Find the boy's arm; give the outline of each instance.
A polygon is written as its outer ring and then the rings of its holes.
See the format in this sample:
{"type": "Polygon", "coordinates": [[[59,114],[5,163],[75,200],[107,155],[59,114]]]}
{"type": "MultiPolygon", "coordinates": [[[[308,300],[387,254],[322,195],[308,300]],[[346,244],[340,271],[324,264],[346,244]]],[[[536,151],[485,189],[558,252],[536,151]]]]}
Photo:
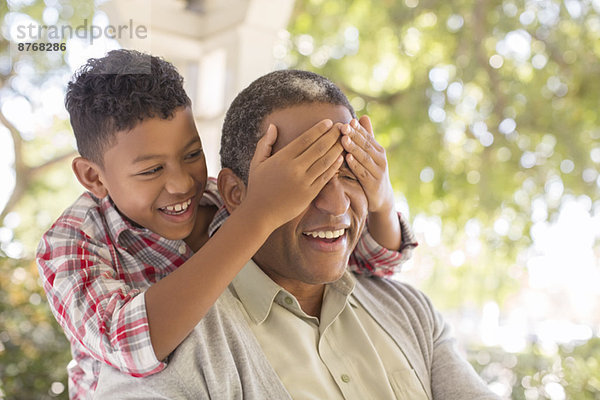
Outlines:
{"type": "Polygon", "coordinates": [[[380,276],[389,275],[411,256],[412,250],[417,244],[409,224],[403,218],[401,214],[396,212],[394,206],[395,201],[389,175],[385,150],[375,139],[370,121],[367,116],[363,116],[359,121],[353,120],[341,129],[343,135],[341,142],[347,152],[346,159],[348,165],[362,185],[368,200],[368,211],[367,228],[364,232],[350,261],[350,268],[360,273],[367,273],[380,276]]]}
{"type": "Polygon", "coordinates": [[[170,265],[157,266],[154,272],[130,264],[115,252],[116,243],[105,243],[98,239],[108,237],[107,232],[96,232],[93,238],[72,218],[61,218],[43,237],[38,248],[37,262],[44,288],[54,315],[78,353],[83,353],[133,376],[146,376],[161,371],[165,365],[162,361],[187,335],[185,323],[195,326],[236,273],[253,255],[253,248],[258,249],[269,233],[269,222],[245,211],[251,209],[240,207],[213,237],[191,258],[161,280],[149,287],[154,274],[159,276],[175,268],[170,265]],[[139,282],[126,283],[119,271],[130,269],[129,277],[138,276],[139,282]]]}
{"type": "Polygon", "coordinates": [[[82,226],[81,209],[78,203],[62,216],[42,238],[38,247],[36,257],[38,268],[50,307],[57,321],[72,344],[74,358],[78,360],[86,355],[116,367],[130,375],[143,376],[160,371],[164,366],[155,356],[151,345],[145,309],[143,290],[150,281],[141,270],[136,274],[140,281],[127,283],[120,279],[119,271],[124,265],[113,261],[113,257],[117,258],[113,243],[106,243],[100,240],[109,234],[93,224],[82,226]]]}
{"type": "MultiPolygon", "coordinates": [[[[119,271],[127,267],[115,252],[114,246],[103,242],[107,233],[100,232],[95,240],[78,227],[74,218],[69,217],[53,227],[43,238],[38,249],[37,261],[51,307],[58,321],[77,350],[134,376],[143,376],[160,371],[165,366],[160,361],[172,352],[201,319],[237,273],[253,255],[274,229],[301,212],[335,173],[343,161],[339,130],[331,130],[332,122],[327,119],[317,124],[296,140],[272,156],[270,152],[277,135],[276,129],[270,129],[259,142],[251,165],[249,182],[244,201],[217,233],[193,256],[170,274],[143,292],[150,282],[142,278],[141,289],[129,286],[119,271]],[[292,157],[297,153],[302,157],[292,157]]],[[[172,269],[172,265],[156,266],[158,272],[172,269]]],[[[147,271],[139,271],[137,275],[144,275],[147,271]]]]}

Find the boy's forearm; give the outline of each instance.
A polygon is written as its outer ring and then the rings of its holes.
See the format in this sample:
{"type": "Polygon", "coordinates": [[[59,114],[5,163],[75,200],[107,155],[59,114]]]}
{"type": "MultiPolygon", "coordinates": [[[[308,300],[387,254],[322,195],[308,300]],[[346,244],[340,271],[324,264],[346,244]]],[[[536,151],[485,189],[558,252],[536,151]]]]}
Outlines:
{"type": "Polygon", "coordinates": [[[368,215],[368,224],[367,228],[373,239],[382,246],[390,250],[397,251],[400,249],[402,242],[401,228],[397,212],[392,207],[388,210],[383,212],[370,212],[368,215]]]}
{"type": "Polygon", "coordinates": [[[193,256],[176,270],[149,288],[145,294],[146,308],[150,329],[151,340],[157,359],[164,360],[183,340],[207,312],[237,274],[262,245],[273,230],[265,221],[241,205],[225,222],[210,240],[193,256]]]}

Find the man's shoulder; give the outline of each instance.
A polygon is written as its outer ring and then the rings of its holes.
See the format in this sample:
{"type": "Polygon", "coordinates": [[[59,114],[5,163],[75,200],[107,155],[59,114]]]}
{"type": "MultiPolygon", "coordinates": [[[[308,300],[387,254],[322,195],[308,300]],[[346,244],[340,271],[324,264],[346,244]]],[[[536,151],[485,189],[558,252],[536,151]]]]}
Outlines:
{"type": "Polygon", "coordinates": [[[369,276],[358,274],[354,275],[357,283],[357,288],[363,288],[367,290],[373,290],[376,292],[394,296],[421,298],[427,299],[427,296],[420,290],[410,284],[393,278],[369,276]]]}
{"type": "Polygon", "coordinates": [[[390,278],[370,277],[362,275],[357,275],[356,280],[357,284],[354,293],[357,299],[366,306],[381,310],[393,310],[398,308],[402,309],[405,314],[407,312],[416,314],[420,319],[424,317],[431,321],[435,311],[430,299],[422,291],[407,283],[390,278]]]}

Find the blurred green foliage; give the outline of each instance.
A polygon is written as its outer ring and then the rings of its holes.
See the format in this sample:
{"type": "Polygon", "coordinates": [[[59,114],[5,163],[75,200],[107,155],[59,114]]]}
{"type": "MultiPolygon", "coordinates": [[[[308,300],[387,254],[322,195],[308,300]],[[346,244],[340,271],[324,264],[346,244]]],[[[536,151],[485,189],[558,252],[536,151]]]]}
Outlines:
{"type": "Polygon", "coordinates": [[[440,247],[430,258],[432,272],[423,287],[438,304],[481,303],[491,299],[501,304],[520,287],[521,266],[516,266],[517,255],[530,244],[534,200],[547,209],[545,220],[550,222],[566,197],[584,195],[589,203],[600,197],[600,186],[596,183],[600,165],[600,99],[600,6],[597,1],[515,0],[448,1],[414,0],[298,0],[289,28],[275,52],[279,67],[309,69],[329,77],[344,89],[359,114],[368,114],[373,121],[377,139],[386,149],[394,188],[407,199],[411,213],[438,216],[443,226],[442,243],[446,249],[463,249],[468,239],[464,226],[471,221],[482,227],[478,235],[483,251],[465,259],[459,270],[447,270],[449,255],[440,247]],[[494,225],[498,220],[505,228],[499,234],[494,225]]]}
{"type": "Polygon", "coordinates": [[[514,354],[495,348],[472,348],[469,352],[469,358],[476,371],[493,386],[499,384],[499,388],[510,388],[510,393],[504,393],[514,400],[545,399],[560,399],[595,400],[600,399],[600,338],[594,338],[586,342],[560,346],[556,349],[545,349],[537,343],[530,343],[524,351],[514,354]]]}
{"type": "MultiPolygon", "coordinates": [[[[599,1],[559,0],[450,0],[442,3],[429,0],[297,0],[288,30],[274,51],[279,66],[313,70],[329,77],[344,89],[359,114],[367,113],[373,120],[378,141],[386,147],[394,187],[406,200],[412,213],[433,216],[442,222],[440,245],[417,248],[418,269],[426,272],[421,286],[442,309],[477,308],[491,299],[502,306],[525,285],[527,271],[516,256],[530,245],[535,200],[544,204],[548,213],[541,220],[552,221],[565,198],[582,195],[594,200],[600,197],[597,181],[600,161],[600,99],[600,5],[599,1]],[[479,253],[467,256],[460,268],[447,268],[452,251],[467,246],[465,227],[469,222],[478,226],[479,253]],[[499,232],[493,225],[503,220],[509,228],[499,232]]],[[[80,192],[65,162],[34,168],[59,157],[72,148],[68,120],[54,114],[40,136],[35,132],[22,132],[22,159],[15,160],[15,171],[30,168],[25,192],[0,227],[0,399],[66,398],[66,366],[70,358],[67,341],[49,311],[33,259],[34,248],[43,231],[80,192]]],[[[514,353],[470,343],[468,353],[471,362],[484,379],[507,399],[600,399],[600,340],[594,337],[585,343],[548,349],[533,340],[524,350],[514,353]]],[[[37,89],[69,74],[64,55],[10,54],[7,40],[0,41],[1,103],[23,97],[34,114],[46,106],[37,89]]],[[[14,3],[10,15],[6,2],[0,3],[0,17],[4,26],[19,12],[39,21],[51,3],[59,12],[58,22],[75,24],[94,13],[93,0],[62,0],[58,2],[35,0],[14,3]]]]}
{"type": "MultiPolygon", "coordinates": [[[[30,20],[21,18],[25,15],[42,24],[44,12],[51,8],[57,11],[56,24],[80,25],[84,18],[92,18],[94,11],[94,0],[78,0],[54,2],[9,0],[0,3],[0,18],[3,36],[0,42],[0,103],[3,120],[0,124],[1,134],[10,133],[16,154],[13,166],[17,181],[13,194],[19,193],[16,203],[9,202],[9,212],[0,225],[0,398],[13,399],[33,399],[68,398],[66,367],[71,358],[69,344],[50,311],[42,288],[33,256],[41,235],[58,215],[81,191],[73,178],[68,162],[73,150],[73,137],[66,116],[53,114],[54,104],[50,104],[44,91],[57,86],[61,90],[71,74],[66,62],[69,52],[18,52],[10,48],[11,42],[6,39],[8,29],[18,23],[27,25],[30,20]],[[8,112],[10,108],[5,106],[10,102],[15,102],[38,121],[38,125],[22,127],[8,112]]],[[[2,188],[10,187],[9,183],[2,181],[2,188]]]]}
{"type": "MultiPolygon", "coordinates": [[[[288,31],[274,50],[280,68],[308,69],[329,77],[346,92],[358,114],[368,114],[373,122],[377,140],[386,147],[392,182],[399,195],[405,197],[412,214],[432,219],[440,228],[441,242],[434,244],[422,243],[415,253],[415,269],[421,278],[419,285],[444,311],[461,310],[464,317],[491,301],[501,308],[518,307],[519,293],[528,285],[525,251],[533,243],[531,229],[535,223],[551,223],[567,200],[577,199],[588,205],[588,213],[600,209],[600,116],[597,111],[600,105],[600,3],[596,1],[520,0],[452,0],[441,2],[426,0],[297,0],[288,31]],[[451,259],[457,250],[462,251],[457,259],[451,259]]],[[[497,349],[482,349],[490,361],[477,370],[505,398],[600,399],[598,338],[571,350],[564,346],[547,356],[536,343],[515,354],[497,349]]],[[[473,332],[469,348],[477,348],[477,332],[473,332]]]]}
{"type": "Polygon", "coordinates": [[[0,258],[0,338],[0,392],[9,399],[44,399],[55,398],[62,393],[58,398],[67,398],[67,379],[66,366],[70,359],[69,345],[61,329],[55,321],[46,303],[46,297],[37,277],[37,267],[32,259],[10,259],[3,255],[0,258]]]}

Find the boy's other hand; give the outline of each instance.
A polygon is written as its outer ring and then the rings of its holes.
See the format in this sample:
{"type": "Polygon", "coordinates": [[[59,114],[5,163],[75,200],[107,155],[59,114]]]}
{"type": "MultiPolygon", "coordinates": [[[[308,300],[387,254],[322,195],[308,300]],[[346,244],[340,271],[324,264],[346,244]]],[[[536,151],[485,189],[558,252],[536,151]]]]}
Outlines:
{"type": "Polygon", "coordinates": [[[277,137],[277,127],[272,124],[268,127],[266,134],[258,141],[256,150],[250,165],[247,193],[245,201],[253,203],[253,209],[258,213],[263,212],[264,218],[269,219],[273,227],[277,228],[300,214],[318,194],[325,185],[335,174],[343,162],[342,152],[343,148],[339,141],[341,124],[333,125],[332,120],[322,120],[296,138],[274,154],[270,154],[277,137]]]}
{"type": "Polygon", "coordinates": [[[394,208],[394,200],[393,189],[390,181],[385,149],[375,140],[370,119],[365,114],[358,122],[355,118],[348,124],[342,126],[341,131],[343,135],[341,142],[346,152],[346,162],[363,187],[368,200],[368,213],[388,212],[394,208]]]}

